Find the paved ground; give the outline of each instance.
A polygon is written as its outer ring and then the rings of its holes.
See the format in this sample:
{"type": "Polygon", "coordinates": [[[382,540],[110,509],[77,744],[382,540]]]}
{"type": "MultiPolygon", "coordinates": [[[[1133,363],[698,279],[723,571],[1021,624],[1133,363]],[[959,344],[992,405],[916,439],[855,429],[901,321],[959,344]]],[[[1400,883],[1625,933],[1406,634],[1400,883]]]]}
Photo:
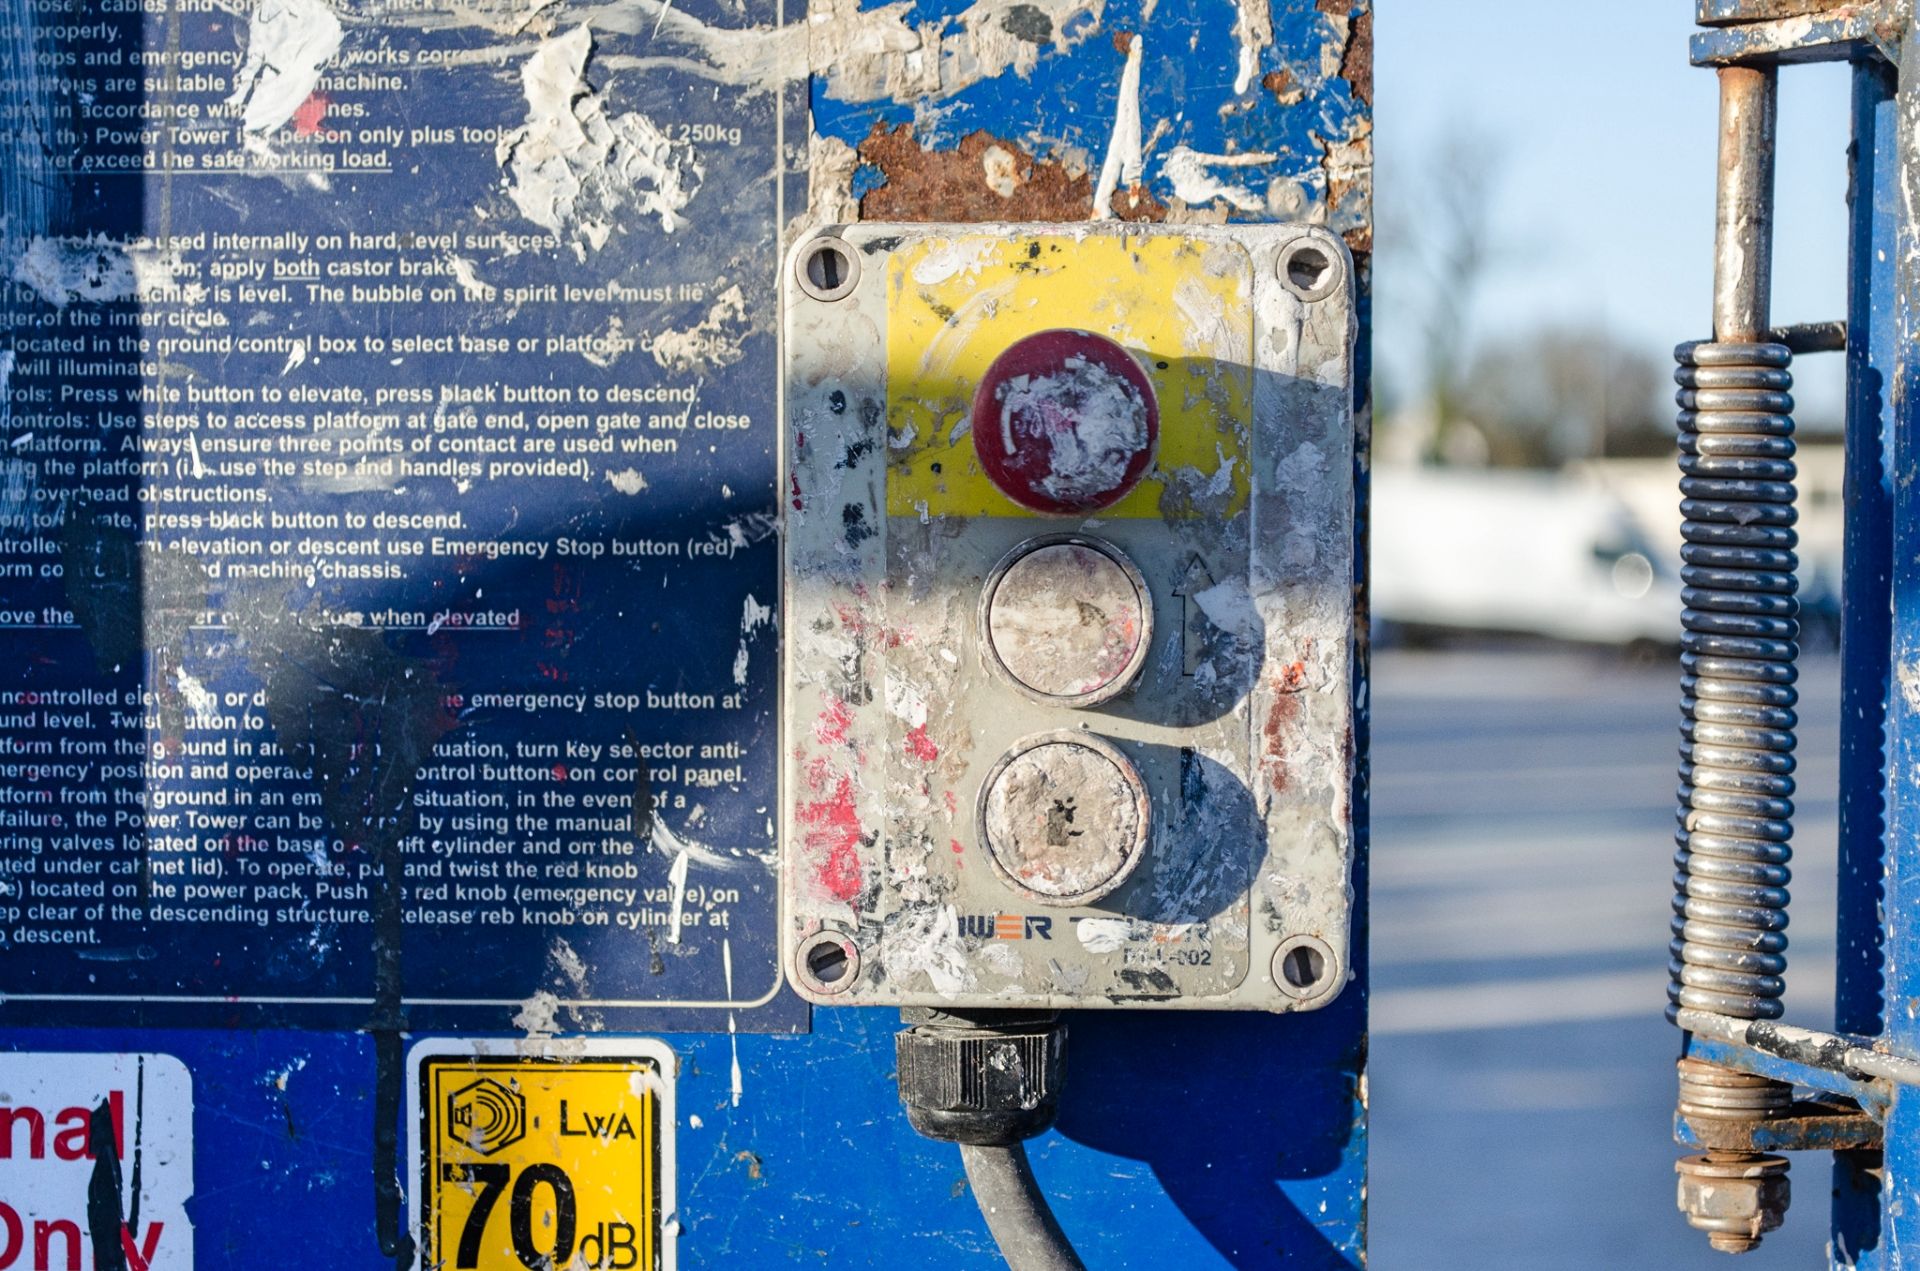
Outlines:
{"type": "MultiPolygon", "coordinates": [[[[1827,1170],[1812,1157],[1795,1166],[1796,1205],[1784,1229],[1740,1261],[1711,1252],[1675,1211],[1670,1130],[1677,1035],[1663,1020],[1677,709],[1677,669],[1631,665],[1611,655],[1527,648],[1383,654],[1375,675],[1371,1240],[1374,1265],[1386,1271],[1580,1271],[1707,1268],[1808,1271],[1825,1265],[1827,1170]]],[[[1830,1025],[1838,665],[1825,657],[1805,667],[1788,1017],[1822,1027],[1830,1025]]]]}

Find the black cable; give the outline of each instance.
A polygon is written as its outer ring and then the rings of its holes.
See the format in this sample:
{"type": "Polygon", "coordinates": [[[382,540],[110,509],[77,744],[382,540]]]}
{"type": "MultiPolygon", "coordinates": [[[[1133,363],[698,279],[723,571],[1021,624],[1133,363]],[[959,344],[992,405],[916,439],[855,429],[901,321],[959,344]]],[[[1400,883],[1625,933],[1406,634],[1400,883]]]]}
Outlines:
{"type": "Polygon", "coordinates": [[[961,1143],[959,1148],[969,1184],[1010,1271],[1084,1271],[1084,1266],[1053,1214],[1035,1178],[1023,1144],[1017,1142],[1006,1146],[980,1146],[961,1143]]]}

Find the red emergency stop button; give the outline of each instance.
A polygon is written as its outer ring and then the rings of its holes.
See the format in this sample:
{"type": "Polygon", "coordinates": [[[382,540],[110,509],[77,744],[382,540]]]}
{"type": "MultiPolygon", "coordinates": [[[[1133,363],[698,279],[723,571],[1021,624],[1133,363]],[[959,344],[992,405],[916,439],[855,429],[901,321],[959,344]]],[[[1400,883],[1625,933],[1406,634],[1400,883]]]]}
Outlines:
{"type": "Polygon", "coordinates": [[[983,471],[1000,490],[1021,506],[1047,514],[1085,514],[1111,505],[1126,495],[1152,466],[1158,435],[1158,411],[1152,384],[1138,362],[1115,341],[1085,330],[1056,328],[1016,340],[994,360],[975,392],[972,405],[972,441],[983,471]]]}

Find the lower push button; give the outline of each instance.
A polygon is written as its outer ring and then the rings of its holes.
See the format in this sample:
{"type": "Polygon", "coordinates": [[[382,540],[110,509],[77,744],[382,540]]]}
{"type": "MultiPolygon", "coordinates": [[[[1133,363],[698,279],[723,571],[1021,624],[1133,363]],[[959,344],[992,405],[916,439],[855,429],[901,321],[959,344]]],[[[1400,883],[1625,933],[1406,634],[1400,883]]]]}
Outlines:
{"type": "Polygon", "coordinates": [[[1121,886],[1139,865],[1148,841],[1151,820],[1148,788],[1131,762],[1111,743],[1080,731],[1064,730],[1033,735],[1016,744],[989,772],[980,797],[979,820],[983,845],[993,869],[1012,888],[1038,903],[1065,906],[1090,904],[1121,886]]]}

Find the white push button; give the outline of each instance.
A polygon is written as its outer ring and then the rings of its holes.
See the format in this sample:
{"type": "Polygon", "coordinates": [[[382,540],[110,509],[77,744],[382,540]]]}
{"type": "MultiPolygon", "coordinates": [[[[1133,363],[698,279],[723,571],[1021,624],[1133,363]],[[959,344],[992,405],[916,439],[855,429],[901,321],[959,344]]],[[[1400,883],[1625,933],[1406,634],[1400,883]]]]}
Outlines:
{"type": "Polygon", "coordinates": [[[988,662],[1028,695],[1049,705],[1084,707],[1108,701],[1133,685],[1145,661],[1153,632],[1150,594],[1138,569],[1113,545],[1085,537],[1049,536],[1024,543],[1005,558],[990,576],[983,595],[982,624],[988,662]]]}

